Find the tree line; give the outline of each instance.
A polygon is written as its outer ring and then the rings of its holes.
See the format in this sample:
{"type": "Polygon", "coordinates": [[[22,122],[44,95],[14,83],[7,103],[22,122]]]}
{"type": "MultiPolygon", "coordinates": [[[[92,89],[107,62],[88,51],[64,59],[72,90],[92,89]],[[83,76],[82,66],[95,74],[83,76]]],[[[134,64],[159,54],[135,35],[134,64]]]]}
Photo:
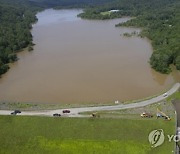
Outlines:
{"type": "Polygon", "coordinates": [[[33,23],[37,20],[35,15],[37,10],[39,10],[35,7],[31,7],[28,2],[29,1],[23,0],[14,0],[16,1],[10,0],[0,0],[0,75],[3,74],[8,71],[9,68],[8,63],[14,62],[18,59],[16,53],[20,51],[20,50],[29,46],[29,50],[33,44],[32,41],[32,36],[30,31],[32,27],[32,23],[33,23]]]}
{"type": "Polygon", "coordinates": [[[110,19],[125,16],[129,16],[136,17],[131,20],[127,21],[126,23],[122,23],[115,26],[141,27],[142,29],[141,36],[149,38],[151,40],[154,51],[150,59],[150,63],[153,69],[162,73],[167,73],[171,72],[171,64],[174,64],[179,71],[180,69],[180,27],[180,2],[177,0],[149,0],[151,1],[145,0],[117,0],[119,1],[114,1],[108,4],[107,4],[93,8],[87,8],[83,14],[82,12],[79,16],[83,18],[92,19],[110,19]],[[108,11],[114,9],[119,10],[119,12],[116,12],[109,15],[102,15],[101,12],[108,11]]]}

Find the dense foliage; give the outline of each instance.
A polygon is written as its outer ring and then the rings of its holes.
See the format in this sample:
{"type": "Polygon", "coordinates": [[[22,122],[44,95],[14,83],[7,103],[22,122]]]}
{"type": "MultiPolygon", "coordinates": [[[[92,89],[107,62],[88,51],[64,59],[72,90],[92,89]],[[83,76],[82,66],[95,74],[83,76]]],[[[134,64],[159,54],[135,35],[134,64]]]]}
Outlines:
{"type": "Polygon", "coordinates": [[[77,8],[75,7],[79,8],[90,7],[99,6],[105,4],[106,4],[112,0],[30,0],[30,2],[34,5],[39,6],[58,8],[77,8]]]}
{"type": "Polygon", "coordinates": [[[16,53],[22,49],[29,46],[29,48],[32,44],[32,36],[30,30],[32,28],[31,24],[36,21],[35,12],[36,14],[36,7],[32,8],[30,6],[28,2],[29,1],[17,0],[16,1],[10,0],[0,0],[0,75],[6,72],[9,68],[8,63],[16,61],[17,59],[16,53]]]}
{"type": "Polygon", "coordinates": [[[141,35],[149,38],[152,42],[153,47],[154,51],[150,59],[150,63],[153,68],[158,71],[164,73],[168,73],[171,71],[170,64],[174,64],[179,71],[180,69],[180,12],[180,2],[177,0],[150,0],[152,1],[144,0],[119,0],[110,3],[106,5],[99,7],[86,9],[84,13],[78,15],[83,18],[94,19],[109,19],[124,16],[133,16],[137,17],[127,22],[122,24],[118,24],[117,26],[127,26],[142,27],[143,29],[141,35]],[[116,9],[120,11],[110,14],[103,15],[101,12],[111,10],[116,9]]]}

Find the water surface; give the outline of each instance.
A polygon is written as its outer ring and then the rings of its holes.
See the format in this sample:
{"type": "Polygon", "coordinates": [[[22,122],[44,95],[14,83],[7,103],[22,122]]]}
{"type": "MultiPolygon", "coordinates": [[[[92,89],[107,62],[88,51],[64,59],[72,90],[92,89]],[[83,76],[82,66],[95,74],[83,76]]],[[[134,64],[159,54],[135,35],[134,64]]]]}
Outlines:
{"type": "Polygon", "coordinates": [[[47,103],[102,103],[113,102],[116,100],[123,101],[127,100],[138,99],[156,94],[171,87],[178,79],[178,73],[174,72],[169,75],[163,75],[158,73],[151,69],[148,62],[151,54],[152,54],[152,48],[150,42],[146,39],[135,37],[128,38],[121,35],[125,32],[132,32],[139,29],[127,28],[115,28],[115,24],[129,20],[126,18],[101,21],[83,20],[75,16],[82,11],[80,10],[55,10],[49,9],[37,14],[39,21],[33,27],[32,33],[34,37],[34,51],[30,52],[23,52],[19,54],[19,61],[11,65],[11,70],[0,79],[0,100],[11,101],[36,102],[47,103]]]}

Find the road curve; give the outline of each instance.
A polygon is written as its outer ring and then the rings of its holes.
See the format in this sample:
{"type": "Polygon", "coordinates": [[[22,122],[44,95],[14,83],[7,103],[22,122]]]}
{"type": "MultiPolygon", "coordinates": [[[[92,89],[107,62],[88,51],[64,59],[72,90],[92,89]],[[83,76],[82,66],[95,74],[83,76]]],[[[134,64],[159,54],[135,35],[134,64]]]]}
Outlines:
{"type": "MultiPolygon", "coordinates": [[[[91,107],[73,108],[68,109],[72,112],[69,114],[61,114],[65,117],[87,117],[83,115],[78,114],[81,112],[96,111],[114,110],[128,109],[133,108],[141,107],[156,103],[157,102],[164,100],[166,97],[162,96],[164,95],[162,94],[158,96],[150,99],[134,103],[128,104],[122,104],[110,106],[105,106],[91,107]]],[[[63,109],[59,109],[55,110],[39,111],[24,111],[20,114],[18,115],[35,116],[51,116],[55,113],[62,113],[63,109]]],[[[171,95],[177,91],[180,87],[180,83],[176,83],[170,90],[166,92],[168,96],[171,95]]],[[[11,115],[9,114],[13,111],[7,110],[0,110],[0,115],[11,115]]]]}

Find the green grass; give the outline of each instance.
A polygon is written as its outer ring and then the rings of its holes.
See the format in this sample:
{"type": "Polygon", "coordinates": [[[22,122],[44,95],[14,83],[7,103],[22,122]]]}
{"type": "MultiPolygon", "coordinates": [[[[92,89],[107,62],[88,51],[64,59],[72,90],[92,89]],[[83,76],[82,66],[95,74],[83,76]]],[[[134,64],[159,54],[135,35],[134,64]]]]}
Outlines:
{"type": "Polygon", "coordinates": [[[180,101],[180,91],[177,91],[177,92],[168,97],[167,100],[168,101],[179,99],[180,101]]]}
{"type": "Polygon", "coordinates": [[[123,119],[103,118],[96,119],[92,118],[60,118],[38,117],[12,116],[0,116],[0,153],[11,154],[11,153],[26,154],[32,153],[34,154],[38,153],[49,154],[86,154],[145,154],[169,154],[174,148],[174,143],[169,143],[166,137],[165,143],[161,146],[153,149],[148,142],[148,135],[150,131],[160,128],[164,130],[165,134],[174,134],[174,120],[168,122],[163,120],[150,119],[142,120],[123,119]]]}
{"type": "Polygon", "coordinates": [[[106,12],[101,12],[100,14],[105,16],[106,15],[110,15],[112,13],[108,11],[104,11],[106,12]]]}

